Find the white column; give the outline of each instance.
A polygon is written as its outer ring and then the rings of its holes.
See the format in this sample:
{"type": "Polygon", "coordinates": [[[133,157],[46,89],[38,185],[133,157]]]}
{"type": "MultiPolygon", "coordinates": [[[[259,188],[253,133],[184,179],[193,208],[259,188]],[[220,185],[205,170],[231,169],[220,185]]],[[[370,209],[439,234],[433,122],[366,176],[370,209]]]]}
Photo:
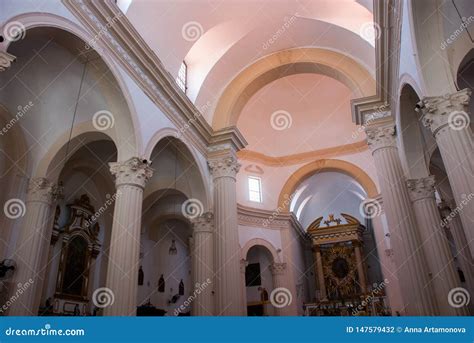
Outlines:
{"type": "Polygon", "coordinates": [[[137,285],[139,262],[140,238],[143,192],[146,183],[153,174],[149,164],[136,157],[134,157],[124,162],[109,163],[110,169],[115,178],[117,196],[116,196],[110,246],[108,252],[108,262],[106,286],[114,296],[114,302],[105,308],[104,315],[113,316],[132,316],[136,314],[137,298],[137,285]]]}
{"type": "Polygon", "coordinates": [[[274,307],[276,316],[287,316],[296,315],[296,311],[294,311],[296,300],[296,294],[292,293],[288,284],[287,272],[288,270],[286,263],[275,263],[275,262],[270,265],[270,270],[272,274],[273,278],[273,285],[274,289],[270,294],[270,301],[274,307]]]}
{"type": "Polygon", "coordinates": [[[435,183],[434,175],[420,179],[412,179],[407,181],[409,191],[417,221],[422,243],[422,248],[427,259],[427,266],[431,273],[431,280],[433,284],[440,314],[445,316],[454,315],[467,315],[466,307],[456,308],[449,305],[448,298],[449,291],[460,286],[449,249],[449,244],[446,237],[439,212],[436,204],[434,187],[435,183]]]}
{"type": "Polygon", "coordinates": [[[216,292],[216,315],[221,316],[237,316],[242,315],[242,298],[240,264],[240,249],[238,237],[237,209],[236,192],[236,175],[241,167],[233,153],[226,153],[223,155],[219,155],[209,160],[208,164],[213,177],[214,187],[215,223],[216,228],[215,239],[215,248],[216,292]]]}
{"type": "Polygon", "coordinates": [[[366,282],[366,274],[364,268],[363,260],[361,250],[361,244],[358,240],[353,242],[355,254],[357,266],[358,275],[359,279],[359,284],[362,293],[366,293],[367,289],[366,282]]]}
{"type": "Polygon", "coordinates": [[[9,315],[14,316],[37,315],[40,301],[41,289],[44,283],[44,277],[49,246],[51,240],[53,211],[52,206],[56,192],[56,187],[49,181],[45,178],[35,178],[30,181],[28,188],[25,217],[17,243],[14,259],[17,263],[17,269],[15,273],[15,281],[10,284],[16,289],[10,289],[11,293],[15,294],[17,290],[18,285],[33,282],[13,303],[9,311],[9,315]]]}
{"type": "Polygon", "coordinates": [[[430,97],[422,99],[423,109],[423,120],[424,124],[430,127],[439,148],[453,192],[462,223],[472,256],[474,256],[474,164],[474,150],[473,135],[470,125],[468,107],[471,94],[471,89],[465,89],[455,93],[437,97],[430,97]]]}
{"type": "Polygon", "coordinates": [[[431,288],[429,277],[429,273],[426,269],[426,259],[420,247],[421,243],[403,172],[396,144],[394,123],[385,121],[381,124],[370,126],[366,128],[369,146],[372,152],[377,172],[387,220],[390,230],[390,235],[394,253],[394,258],[397,269],[397,275],[402,287],[402,295],[407,315],[436,315],[438,312],[434,300],[434,294],[431,288]]]}
{"type": "MultiPolygon", "coordinates": [[[[214,275],[214,264],[213,257],[214,251],[213,247],[214,215],[210,212],[206,212],[192,220],[193,228],[193,244],[194,246],[192,260],[192,272],[194,279],[194,285],[198,286],[204,283],[208,283],[207,279],[212,282],[214,275]]],[[[214,305],[212,293],[212,284],[205,287],[195,299],[193,303],[193,316],[212,316],[214,313],[214,305]]]]}

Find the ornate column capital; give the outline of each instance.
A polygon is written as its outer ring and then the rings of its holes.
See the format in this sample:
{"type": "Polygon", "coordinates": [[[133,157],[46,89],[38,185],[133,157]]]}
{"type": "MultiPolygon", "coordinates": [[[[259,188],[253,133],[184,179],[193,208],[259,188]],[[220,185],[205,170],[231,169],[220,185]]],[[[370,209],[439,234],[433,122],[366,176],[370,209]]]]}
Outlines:
{"type": "Polygon", "coordinates": [[[55,184],[51,182],[47,179],[43,177],[37,177],[33,178],[29,181],[27,193],[28,191],[27,202],[42,202],[50,204],[54,201],[59,194],[59,188],[55,184]]]}
{"type": "Polygon", "coordinates": [[[214,230],[214,216],[212,212],[206,212],[192,219],[191,220],[193,227],[195,233],[206,232],[210,232],[211,234],[214,230]]]}
{"type": "Polygon", "coordinates": [[[383,148],[392,147],[396,147],[396,133],[395,126],[391,123],[389,124],[380,125],[376,125],[366,126],[365,130],[367,137],[367,143],[373,154],[377,150],[383,148]]]}
{"type": "Polygon", "coordinates": [[[211,173],[215,179],[221,177],[230,177],[235,178],[237,173],[240,169],[241,165],[235,156],[224,156],[226,157],[214,158],[208,161],[208,165],[211,173]]]}
{"type": "Polygon", "coordinates": [[[270,266],[270,270],[273,276],[274,275],[281,275],[285,273],[287,265],[286,263],[272,263],[270,266]]]}
{"type": "Polygon", "coordinates": [[[422,120],[424,125],[430,128],[435,136],[442,128],[449,127],[453,129],[458,130],[469,126],[469,121],[468,108],[471,95],[471,90],[467,88],[460,91],[442,96],[426,97],[419,103],[421,105],[423,115],[422,120]]]}
{"type": "Polygon", "coordinates": [[[407,184],[409,192],[410,197],[412,201],[416,201],[427,198],[434,198],[435,190],[434,185],[435,187],[435,179],[433,175],[423,178],[415,179],[411,179],[407,180],[407,184]]]}
{"type": "Polygon", "coordinates": [[[15,56],[3,51],[0,51],[0,71],[4,71],[11,66],[11,64],[16,58],[15,56]]]}
{"type": "Polygon", "coordinates": [[[111,173],[115,176],[116,180],[116,186],[127,185],[131,185],[139,187],[143,189],[147,181],[151,178],[153,174],[153,170],[150,166],[150,163],[137,157],[133,157],[128,160],[124,162],[117,162],[109,163],[111,173]]]}

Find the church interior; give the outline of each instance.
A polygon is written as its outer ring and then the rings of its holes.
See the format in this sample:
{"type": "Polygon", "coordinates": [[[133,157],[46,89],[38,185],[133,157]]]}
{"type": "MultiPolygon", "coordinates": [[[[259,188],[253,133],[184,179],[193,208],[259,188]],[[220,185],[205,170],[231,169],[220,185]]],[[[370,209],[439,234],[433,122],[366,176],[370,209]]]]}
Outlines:
{"type": "Polygon", "coordinates": [[[474,153],[472,90],[474,86],[474,2],[465,0],[7,0],[0,3],[0,316],[474,316],[474,153]]]}

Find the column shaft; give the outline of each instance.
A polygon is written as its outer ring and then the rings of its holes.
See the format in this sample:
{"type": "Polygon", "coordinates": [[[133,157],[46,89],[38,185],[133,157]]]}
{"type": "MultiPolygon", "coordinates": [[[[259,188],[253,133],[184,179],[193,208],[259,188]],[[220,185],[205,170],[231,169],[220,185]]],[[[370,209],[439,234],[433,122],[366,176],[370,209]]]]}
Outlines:
{"type": "Polygon", "coordinates": [[[431,272],[431,280],[433,284],[440,313],[445,316],[452,315],[467,315],[466,307],[456,308],[451,306],[448,301],[448,294],[452,288],[459,287],[459,283],[449,249],[449,244],[447,240],[436,203],[434,191],[434,177],[427,177],[427,178],[408,180],[408,186],[421,236],[423,250],[427,258],[428,267],[431,272]]]}
{"type": "Polygon", "coordinates": [[[429,274],[426,268],[426,259],[420,247],[421,243],[402,168],[394,136],[395,132],[392,122],[381,126],[372,126],[367,128],[368,144],[372,151],[377,172],[386,215],[390,229],[391,241],[393,245],[395,263],[397,267],[397,276],[402,286],[402,295],[408,315],[436,315],[438,312],[429,280],[429,274]]]}
{"type": "MultiPolygon", "coordinates": [[[[193,235],[194,245],[192,261],[193,265],[193,270],[192,272],[194,280],[193,284],[197,287],[202,284],[212,282],[214,275],[214,256],[213,241],[214,237],[213,233],[214,227],[214,217],[212,213],[207,212],[192,220],[194,230],[193,235]]],[[[203,289],[193,302],[193,315],[198,316],[212,316],[214,313],[214,305],[212,293],[213,285],[209,285],[206,287],[199,287],[203,289]]]]}
{"type": "Polygon", "coordinates": [[[240,166],[235,157],[227,155],[227,156],[215,158],[209,161],[209,166],[213,176],[214,186],[215,226],[216,226],[215,243],[216,292],[216,315],[233,316],[237,316],[242,315],[242,298],[240,264],[240,249],[238,237],[237,209],[236,192],[236,174],[239,170],[240,166]]]}
{"type": "MultiPolygon", "coordinates": [[[[113,295],[114,302],[105,307],[104,314],[110,316],[132,316],[136,314],[137,298],[137,286],[139,263],[140,237],[143,194],[143,190],[146,182],[152,175],[152,170],[147,163],[142,162],[139,158],[132,158],[124,163],[111,163],[111,172],[116,178],[117,194],[115,204],[110,246],[108,251],[109,261],[107,272],[106,286],[113,295]]],[[[98,293],[96,298],[100,299],[98,293]]]]}
{"type": "Polygon", "coordinates": [[[12,305],[9,311],[9,315],[15,316],[34,315],[38,314],[40,300],[41,290],[44,283],[44,276],[45,264],[51,239],[52,227],[52,219],[53,215],[52,206],[55,194],[55,188],[46,178],[35,178],[30,181],[26,205],[26,212],[23,225],[18,240],[14,258],[17,262],[17,268],[14,282],[12,284],[16,288],[9,291],[16,293],[19,284],[32,283],[12,305]]]}
{"type": "Polygon", "coordinates": [[[465,89],[458,92],[439,97],[430,97],[423,99],[423,122],[430,127],[438,145],[449,180],[457,206],[456,209],[460,216],[472,256],[474,256],[474,230],[472,230],[474,223],[474,178],[474,147],[473,136],[469,121],[468,107],[471,94],[471,89],[465,89]]]}
{"type": "Polygon", "coordinates": [[[358,275],[359,279],[359,283],[361,290],[362,293],[366,293],[367,289],[366,283],[366,279],[363,262],[361,251],[360,242],[355,242],[354,248],[357,266],[358,275]]]}

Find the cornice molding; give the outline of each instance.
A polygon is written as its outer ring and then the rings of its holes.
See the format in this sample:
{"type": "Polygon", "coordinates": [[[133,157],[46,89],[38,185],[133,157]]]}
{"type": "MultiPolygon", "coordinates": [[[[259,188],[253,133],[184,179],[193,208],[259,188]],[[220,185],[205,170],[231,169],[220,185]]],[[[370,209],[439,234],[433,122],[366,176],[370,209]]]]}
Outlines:
{"type": "Polygon", "coordinates": [[[238,225],[250,226],[258,228],[262,228],[278,230],[290,228],[296,230],[301,237],[308,239],[308,236],[301,224],[292,212],[282,212],[277,209],[272,211],[272,210],[259,209],[237,204],[238,218],[238,225]]]}
{"type": "MultiPolygon", "coordinates": [[[[63,4],[71,11],[86,28],[90,30],[95,39],[100,40],[117,61],[131,76],[148,97],[159,107],[178,129],[179,135],[192,142],[205,156],[207,152],[207,146],[221,140],[222,133],[213,131],[200,112],[179,87],[153,51],[143,39],[113,0],[62,0],[63,4]],[[114,25],[108,25],[112,20],[114,25]]],[[[236,127],[226,129],[226,135],[233,137],[233,144],[240,149],[247,144],[236,127]]],[[[89,44],[94,48],[93,42],[85,42],[89,44]]]]}
{"type": "Polygon", "coordinates": [[[330,158],[362,152],[368,149],[367,141],[363,140],[358,142],[349,144],[317,150],[301,153],[276,157],[269,156],[255,151],[245,149],[238,152],[237,155],[240,159],[260,163],[269,166],[284,166],[301,164],[319,159],[330,158]]]}
{"type": "Polygon", "coordinates": [[[368,116],[374,113],[389,111],[393,104],[393,100],[392,92],[397,90],[396,83],[398,82],[400,51],[399,42],[401,31],[402,5],[402,1],[388,0],[373,0],[373,7],[374,21],[376,28],[380,31],[375,43],[376,63],[376,94],[372,96],[351,100],[351,104],[353,120],[357,125],[365,125],[368,116]]]}

